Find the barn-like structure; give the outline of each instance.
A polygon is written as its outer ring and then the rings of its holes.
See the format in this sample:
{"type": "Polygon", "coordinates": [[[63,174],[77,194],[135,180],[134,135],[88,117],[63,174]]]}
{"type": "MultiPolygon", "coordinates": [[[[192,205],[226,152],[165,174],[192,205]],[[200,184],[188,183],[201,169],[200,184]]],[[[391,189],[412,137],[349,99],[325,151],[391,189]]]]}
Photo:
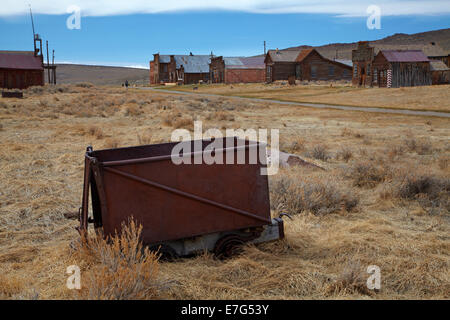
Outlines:
{"type": "Polygon", "coordinates": [[[430,67],[432,78],[432,83],[433,85],[442,84],[449,84],[450,82],[450,69],[443,61],[439,60],[430,60],[430,67]]]}
{"type": "Polygon", "coordinates": [[[430,65],[430,61],[421,50],[381,50],[376,56],[373,61],[373,83],[377,84],[380,87],[400,87],[423,86],[432,84],[430,65]]]}
{"type": "Polygon", "coordinates": [[[266,67],[266,82],[271,82],[279,80],[288,80],[288,77],[295,76],[296,68],[296,60],[301,51],[302,50],[269,50],[266,55],[264,62],[266,67]]]}
{"type": "Polygon", "coordinates": [[[0,51],[0,87],[7,89],[24,89],[33,86],[40,86],[44,85],[44,67],[42,55],[38,55],[32,51],[0,51]]]}
{"type": "Polygon", "coordinates": [[[328,59],[324,57],[316,50],[311,48],[312,49],[305,49],[300,52],[296,59],[295,72],[296,79],[309,81],[316,80],[323,80],[327,81],[332,80],[351,80],[352,76],[351,72],[352,68],[349,64],[342,62],[328,59]]]}
{"type": "Polygon", "coordinates": [[[265,71],[264,56],[248,57],[215,57],[211,59],[210,68],[210,78],[212,83],[259,83],[265,81],[265,71]]]}
{"type": "Polygon", "coordinates": [[[166,55],[154,54],[154,60],[150,62],[150,83],[153,84],[169,83],[190,84],[201,82],[209,82],[210,70],[209,65],[213,56],[209,55],[193,55],[192,53],[189,55],[166,55]]]}

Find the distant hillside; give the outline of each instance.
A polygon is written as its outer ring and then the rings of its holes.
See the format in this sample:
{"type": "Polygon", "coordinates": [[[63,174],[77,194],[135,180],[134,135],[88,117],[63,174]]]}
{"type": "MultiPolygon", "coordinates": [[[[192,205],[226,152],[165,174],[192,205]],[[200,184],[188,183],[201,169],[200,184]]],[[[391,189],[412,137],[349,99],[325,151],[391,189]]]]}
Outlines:
{"type": "MultiPolygon", "coordinates": [[[[424,51],[428,51],[433,52],[442,51],[447,54],[450,54],[450,28],[445,29],[413,34],[397,34],[375,41],[370,41],[371,45],[377,48],[386,49],[420,49],[424,48],[424,51]]],[[[351,51],[357,47],[357,42],[351,43],[335,43],[316,47],[319,52],[324,56],[330,59],[336,58],[341,59],[351,60],[351,51]]],[[[302,46],[288,48],[282,50],[296,50],[305,48],[309,46],[300,45],[302,46]]]]}
{"type": "MultiPolygon", "coordinates": [[[[149,69],[143,69],[123,67],[99,66],[68,64],[57,64],[57,75],[56,73],[57,84],[66,83],[89,82],[98,85],[120,85],[127,80],[131,84],[135,83],[140,84],[149,84],[149,69]]],[[[47,71],[45,75],[47,79],[47,71]]]]}

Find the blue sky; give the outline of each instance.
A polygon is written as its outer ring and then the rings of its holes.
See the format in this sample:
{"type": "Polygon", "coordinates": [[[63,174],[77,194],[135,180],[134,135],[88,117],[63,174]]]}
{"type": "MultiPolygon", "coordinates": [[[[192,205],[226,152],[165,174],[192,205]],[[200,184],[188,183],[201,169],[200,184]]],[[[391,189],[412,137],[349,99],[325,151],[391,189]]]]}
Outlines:
{"type": "MultiPolygon", "coordinates": [[[[305,44],[310,45],[319,45],[337,42],[352,42],[360,40],[373,40],[397,33],[415,33],[450,27],[450,13],[443,10],[439,13],[423,14],[417,13],[396,15],[391,12],[381,18],[381,30],[369,30],[366,25],[366,13],[360,14],[340,12],[330,13],[324,10],[312,13],[306,12],[290,13],[298,10],[288,8],[283,10],[261,13],[246,9],[234,11],[219,8],[175,11],[171,10],[154,13],[139,14],[124,11],[119,7],[116,12],[101,13],[98,9],[92,9],[81,16],[81,30],[69,30],[66,26],[66,19],[71,15],[65,12],[58,13],[38,6],[34,15],[36,31],[49,41],[50,48],[55,50],[57,62],[62,62],[146,67],[154,52],[187,54],[191,51],[195,54],[209,54],[212,50],[216,55],[237,56],[263,54],[263,41],[267,40],[267,48],[283,48],[305,44]]],[[[30,18],[26,13],[27,7],[17,12],[0,12],[0,50],[32,50],[32,35],[30,18]]]]}

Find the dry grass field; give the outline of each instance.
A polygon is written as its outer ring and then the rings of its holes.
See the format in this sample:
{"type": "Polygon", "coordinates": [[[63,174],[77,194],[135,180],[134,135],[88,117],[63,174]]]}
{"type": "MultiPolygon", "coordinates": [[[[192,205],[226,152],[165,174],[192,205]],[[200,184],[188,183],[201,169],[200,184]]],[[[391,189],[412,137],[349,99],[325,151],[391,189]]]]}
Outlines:
{"type": "MultiPolygon", "coordinates": [[[[339,105],[362,107],[374,107],[400,109],[419,110],[450,112],[450,85],[407,88],[357,88],[343,82],[336,82],[331,85],[328,83],[319,83],[311,85],[307,83],[291,86],[285,82],[280,81],[270,84],[239,84],[227,85],[223,84],[207,85],[198,86],[197,92],[204,93],[209,93],[230,96],[236,96],[269,99],[285,101],[339,105]]],[[[193,85],[187,85],[167,88],[168,90],[193,91],[193,85]]]]}
{"type": "MultiPolygon", "coordinates": [[[[143,90],[92,86],[84,84],[27,89],[24,99],[0,99],[0,299],[244,299],[450,299],[450,124],[448,119],[439,118],[304,108],[293,106],[231,100],[226,97],[209,97],[187,96],[143,90]],[[78,225],[74,217],[81,203],[84,151],[89,144],[97,149],[168,141],[174,128],[192,128],[192,120],[203,120],[204,128],[276,128],[280,130],[281,149],[314,161],[327,169],[286,168],[269,178],[273,216],[282,211],[293,214],[293,221],[286,220],[286,240],[246,248],[242,254],[226,261],[217,260],[208,254],[172,262],[161,262],[151,253],[139,250],[139,227],[131,224],[126,233],[109,245],[102,239],[92,235],[82,241],[74,227],[78,225]],[[66,289],[66,267],[73,264],[80,266],[82,273],[81,291],[66,289]],[[368,291],[366,284],[368,265],[378,265],[381,270],[381,290],[368,291]]],[[[377,89],[330,88],[329,94],[313,94],[317,88],[305,86],[295,90],[312,92],[307,101],[342,103],[375,103],[376,95],[386,106],[420,108],[430,105],[436,110],[449,111],[448,87],[396,89],[387,92],[377,89]]]]}

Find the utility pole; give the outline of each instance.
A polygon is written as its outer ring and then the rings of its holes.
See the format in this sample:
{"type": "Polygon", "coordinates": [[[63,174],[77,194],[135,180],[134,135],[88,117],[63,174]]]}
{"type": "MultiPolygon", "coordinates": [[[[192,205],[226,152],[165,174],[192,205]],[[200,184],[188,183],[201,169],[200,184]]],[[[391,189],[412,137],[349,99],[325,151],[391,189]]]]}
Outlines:
{"type": "Polygon", "coordinates": [[[264,39],[264,55],[266,55],[266,42],[264,39]]]}
{"type": "Polygon", "coordinates": [[[47,57],[47,62],[48,76],[48,80],[49,84],[51,83],[50,74],[49,56],[48,45],[48,40],[46,40],[47,57]]]}
{"type": "Polygon", "coordinates": [[[52,75],[53,84],[56,85],[56,70],[54,62],[55,54],[54,55],[55,51],[53,48],[52,53],[52,65],[53,77],[52,75]]]}

